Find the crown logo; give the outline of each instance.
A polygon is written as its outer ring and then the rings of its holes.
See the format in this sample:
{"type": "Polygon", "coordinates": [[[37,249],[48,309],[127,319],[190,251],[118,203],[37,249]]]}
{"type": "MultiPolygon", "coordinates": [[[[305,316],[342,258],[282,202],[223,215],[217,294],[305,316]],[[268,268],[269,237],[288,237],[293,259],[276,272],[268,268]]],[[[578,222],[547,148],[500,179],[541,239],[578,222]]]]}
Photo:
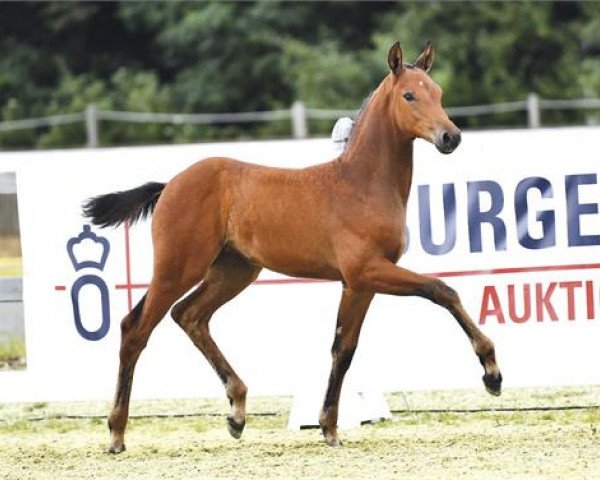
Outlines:
{"type": "Polygon", "coordinates": [[[73,266],[76,271],[86,268],[93,268],[103,270],[110,251],[110,246],[109,242],[106,238],[98,236],[91,231],[90,225],[84,225],[81,233],[76,237],[70,238],[67,243],[67,252],[73,266]]]}

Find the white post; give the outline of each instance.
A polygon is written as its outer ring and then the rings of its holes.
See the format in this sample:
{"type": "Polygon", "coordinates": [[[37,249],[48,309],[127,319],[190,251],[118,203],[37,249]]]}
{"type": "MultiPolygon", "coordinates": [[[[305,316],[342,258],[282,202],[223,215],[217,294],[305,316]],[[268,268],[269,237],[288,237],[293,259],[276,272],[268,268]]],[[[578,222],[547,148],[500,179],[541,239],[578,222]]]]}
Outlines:
{"type": "Polygon", "coordinates": [[[295,101],[291,108],[292,131],[294,138],[306,138],[308,135],[308,129],[306,113],[306,108],[304,103],[300,101],[295,101]]]}
{"type": "Polygon", "coordinates": [[[95,104],[88,104],[86,108],[85,115],[86,128],[87,138],[87,148],[97,148],[99,142],[98,127],[97,108],[95,104]]]}
{"type": "Polygon", "coordinates": [[[539,96],[534,93],[530,93],[527,98],[528,124],[529,128],[539,128],[541,125],[540,109],[540,105],[539,96]]]}

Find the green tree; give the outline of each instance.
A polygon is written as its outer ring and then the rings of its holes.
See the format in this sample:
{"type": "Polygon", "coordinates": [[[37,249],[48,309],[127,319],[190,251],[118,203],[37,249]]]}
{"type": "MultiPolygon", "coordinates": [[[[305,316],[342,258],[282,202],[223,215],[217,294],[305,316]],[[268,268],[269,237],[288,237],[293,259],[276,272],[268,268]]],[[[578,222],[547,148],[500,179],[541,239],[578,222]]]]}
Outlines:
{"type": "MultiPolygon", "coordinates": [[[[555,2],[295,2],[252,1],[239,3],[210,1],[206,2],[68,2],[31,3],[7,2],[0,4],[0,121],[83,111],[88,103],[96,103],[100,109],[193,113],[250,111],[288,108],[296,100],[303,100],[311,107],[356,109],[387,72],[385,59],[391,43],[401,40],[407,58],[412,61],[428,40],[433,40],[438,54],[432,75],[444,89],[446,106],[502,102],[524,99],[530,91],[547,98],[599,97],[600,8],[597,3],[555,2]]],[[[289,121],[265,124],[195,125],[129,124],[102,121],[101,140],[103,145],[290,136],[289,121]]],[[[52,147],[82,145],[85,141],[84,125],[78,124],[31,130],[0,132],[0,148],[52,147]]],[[[476,128],[498,125],[523,125],[527,121],[523,113],[460,119],[462,126],[476,128]]],[[[579,123],[596,119],[597,113],[547,112],[542,120],[555,123],[579,123]]],[[[333,122],[321,121],[310,123],[311,134],[327,134],[333,122]]]]}
{"type": "MultiPolygon", "coordinates": [[[[587,21],[596,22],[583,5],[572,3],[508,2],[504,3],[453,3],[437,2],[425,5],[408,4],[401,15],[385,17],[379,30],[401,32],[410,51],[416,52],[428,39],[433,41],[437,50],[435,69],[432,73],[445,90],[445,104],[452,105],[486,104],[524,99],[530,91],[547,98],[581,97],[584,93],[578,80],[581,60],[579,30],[581,24],[587,21]]],[[[475,117],[462,122],[467,126],[478,127],[503,121],[511,125],[526,124],[523,114],[508,114],[497,118],[475,117]]],[[[554,121],[575,121],[578,115],[564,113],[554,121]]]]}

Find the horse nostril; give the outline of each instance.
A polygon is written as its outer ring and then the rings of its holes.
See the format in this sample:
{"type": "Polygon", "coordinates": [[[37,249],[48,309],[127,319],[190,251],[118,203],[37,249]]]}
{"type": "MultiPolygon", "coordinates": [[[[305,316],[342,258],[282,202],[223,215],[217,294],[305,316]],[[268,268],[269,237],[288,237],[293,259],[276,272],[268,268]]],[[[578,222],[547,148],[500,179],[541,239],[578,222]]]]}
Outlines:
{"type": "Polygon", "coordinates": [[[454,131],[445,131],[441,130],[435,138],[434,142],[439,151],[443,153],[450,153],[454,151],[461,141],[461,131],[452,132],[454,131]]]}
{"type": "Polygon", "coordinates": [[[461,132],[459,131],[453,136],[454,148],[456,148],[461,142],[461,132]]]}
{"type": "Polygon", "coordinates": [[[446,147],[453,148],[453,149],[457,147],[460,143],[461,141],[461,136],[460,132],[456,133],[452,133],[444,132],[442,135],[442,144],[446,147]]]}

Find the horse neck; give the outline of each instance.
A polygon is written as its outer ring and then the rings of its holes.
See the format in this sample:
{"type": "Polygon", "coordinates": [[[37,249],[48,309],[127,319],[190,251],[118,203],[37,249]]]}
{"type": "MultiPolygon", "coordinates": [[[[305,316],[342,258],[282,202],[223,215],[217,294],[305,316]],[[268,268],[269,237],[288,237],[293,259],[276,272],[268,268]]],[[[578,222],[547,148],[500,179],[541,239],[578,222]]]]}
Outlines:
{"type": "Polygon", "coordinates": [[[407,201],[412,180],[413,162],[413,139],[405,137],[394,124],[389,110],[391,89],[383,89],[384,83],[374,94],[365,111],[361,114],[352,139],[347,149],[340,158],[344,177],[358,189],[367,189],[371,192],[380,192],[384,193],[393,192],[400,195],[403,203],[407,201]]]}

